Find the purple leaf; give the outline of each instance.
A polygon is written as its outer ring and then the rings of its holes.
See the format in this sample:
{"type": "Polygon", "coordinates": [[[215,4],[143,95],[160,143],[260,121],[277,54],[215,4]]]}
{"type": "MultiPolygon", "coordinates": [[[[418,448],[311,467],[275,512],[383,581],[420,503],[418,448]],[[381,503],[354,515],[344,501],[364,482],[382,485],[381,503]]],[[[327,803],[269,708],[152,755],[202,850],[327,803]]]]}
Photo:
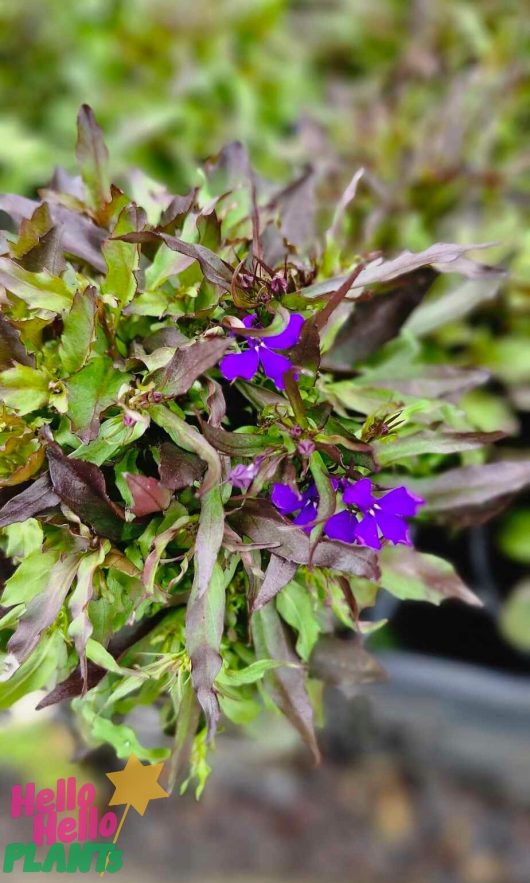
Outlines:
{"type": "Polygon", "coordinates": [[[207,406],[208,416],[208,423],[215,427],[219,427],[226,414],[226,402],[224,396],[223,390],[220,384],[210,378],[206,378],[206,382],[208,390],[207,406]]]}
{"type": "Polygon", "coordinates": [[[195,341],[184,347],[177,349],[168,364],[158,369],[148,376],[147,380],[154,383],[156,390],[167,396],[175,396],[182,395],[190,389],[196,379],[218,363],[230,344],[227,338],[212,337],[195,341]]]}
{"type": "MultiPolygon", "coordinates": [[[[48,202],[50,213],[54,224],[61,227],[63,238],[63,247],[65,252],[79,258],[101,272],[106,272],[106,264],[101,251],[102,243],[108,235],[107,231],[97,226],[87,217],[59,204],[48,202]]],[[[0,209],[12,217],[15,222],[19,224],[26,218],[30,218],[35,210],[42,203],[14,194],[2,194],[0,198],[0,209]]]]}
{"type": "Polygon", "coordinates": [[[316,236],[315,227],[315,176],[312,169],[308,168],[299,178],[277,193],[269,203],[269,207],[277,208],[279,212],[282,235],[292,244],[302,246],[308,241],[314,241],[316,236]]]}
{"type": "Polygon", "coordinates": [[[108,151],[103,139],[103,135],[92,110],[88,105],[84,104],[80,109],[77,119],[77,139],[76,154],[82,177],[91,198],[93,208],[99,211],[111,200],[110,181],[108,170],[108,151]]]}
{"type": "Polygon", "coordinates": [[[201,489],[201,494],[206,495],[211,489],[219,486],[222,480],[222,468],[218,453],[198,431],[175,414],[168,408],[162,405],[154,405],[150,407],[149,412],[154,422],[167,432],[174,443],[186,451],[196,454],[207,464],[206,474],[201,489]]]}
{"type": "MultiPolygon", "coordinates": [[[[420,479],[407,478],[407,487],[425,500],[424,510],[462,526],[481,523],[504,509],[512,496],[530,486],[530,459],[503,461],[453,469],[436,476],[420,479]]],[[[386,481],[387,486],[391,487],[391,481],[386,481]]]]}
{"type": "Polygon", "coordinates": [[[58,445],[50,445],[47,449],[51,482],[54,490],[66,506],[70,509],[86,524],[93,528],[96,533],[114,540],[120,540],[122,533],[122,520],[124,516],[123,510],[109,499],[107,494],[103,473],[95,464],[65,456],[58,445]]]}
{"type": "Polygon", "coordinates": [[[184,254],[198,262],[205,278],[213,284],[218,285],[226,291],[230,291],[234,273],[234,269],[214,252],[204,246],[185,242],[178,238],[154,231],[144,231],[125,234],[119,238],[127,242],[164,242],[171,250],[184,254]]]}
{"type": "Polygon", "coordinates": [[[14,362],[31,367],[35,367],[35,360],[33,356],[28,354],[21,340],[19,331],[0,313],[0,369],[11,368],[14,362]]]}
{"type": "MultiPolygon", "coordinates": [[[[447,243],[436,243],[425,250],[415,253],[406,250],[392,260],[385,260],[380,257],[365,265],[359,275],[350,285],[352,290],[388,281],[408,274],[422,267],[433,266],[439,272],[455,272],[474,278],[502,275],[505,271],[501,269],[482,264],[464,257],[469,251],[491,247],[491,243],[462,245],[447,243]]],[[[303,295],[311,299],[321,297],[334,291],[348,280],[348,276],[339,276],[303,289],[303,295]]]]}
{"type": "Polygon", "coordinates": [[[291,580],[294,576],[297,570],[297,565],[291,562],[285,560],[273,554],[271,554],[269,563],[266,570],[264,579],[255,597],[251,606],[251,612],[254,613],[259,610],[272,600],[291,580]]]}
{"type": "Polygon", "coordinates": [[[165,510],[169,505],[172,496],[171,491],[159,481],[154,478],[138,474],[125,472],[124,477],[133,497],[133,501],[132,511],[138,518],[148,514],[165,510]]]}
{"type": "Polygon", "coordinates": [[[359,361],[365,359],[387,342],[395,337],[413,310],[421,302],[438,275],[431,267],[423,267],[404,277],[399,283],[388,290],[379,292],[370,300],[357,303],[354,311],[339,332],[332,348],[326,355],[323,362],[325,370],[338,371],[348,371],[359,361]]]}
{"type": "Polygon", "coordinates": [[[60,498],[54,490],[48,472],[36,480],[26,489],[12,497],[0,510],[0,527],[5,527],[14,523],[22,522],[60,504],[60,498]]]}
{"type": "Polygon", "coordinates": [[[79,556],[71,555],[57,562],[50,572],[47,589],[32,598],[28,605],[7,645],[8,654],[13,658],[13,673],[26,660],[36,646],[43,631],[54,623],[74,579],[79,565],[79,556]]]}
{"type": "Polygon", "coordinates": [[[196,455],[183,451],[170,442],[164,442],[160,448],[160,456],[159,473],[162,484],[174,491],[193,486],[196,481],[201,481],[205,471],[205,465],[196,455]]]}

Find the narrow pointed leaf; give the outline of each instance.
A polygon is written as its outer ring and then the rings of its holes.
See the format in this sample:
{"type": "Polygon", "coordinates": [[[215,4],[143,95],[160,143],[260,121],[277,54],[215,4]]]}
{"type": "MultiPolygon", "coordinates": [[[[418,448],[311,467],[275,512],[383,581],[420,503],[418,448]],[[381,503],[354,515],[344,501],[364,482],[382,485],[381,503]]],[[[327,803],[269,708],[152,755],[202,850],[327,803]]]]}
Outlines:
{"type": "MultiPolygon", "coordinates": [[[[321,759],[314,730],[313,710],[305,686],[306,675],[302,668],[282,667],[272,672],[270,676],[273,697],[281,710],[298,731],[309,748],[316,763],[321,759]]],[[[254,614],[252,621],[252,633],[258,659],[271,659],[289,664],[298,664],[299,660],[292,648],[287,633],[273,604],[269,604],[254,614]]]]}

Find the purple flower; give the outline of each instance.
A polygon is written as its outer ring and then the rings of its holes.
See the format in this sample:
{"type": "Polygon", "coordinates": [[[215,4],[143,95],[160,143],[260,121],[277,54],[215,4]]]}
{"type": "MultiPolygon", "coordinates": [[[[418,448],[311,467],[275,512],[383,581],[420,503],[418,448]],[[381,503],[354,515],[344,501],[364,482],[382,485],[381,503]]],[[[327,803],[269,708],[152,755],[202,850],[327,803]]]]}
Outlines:
{"type": "MultiPolygon", "coordinates": [[[[274,483],[271,494],[271,501],[283,515],[295,515],[293,523],[304,528],[306,533],[310,533],[312,524],[317,517],[318,512],[319,496],[315,483],[311,482],[306,490],[301,493],[295,491],[289,484],[274,483]]],[[[331,476],[330,480],[335,491],[339,489],[341,481],[331,476]]]]}
{"type": "Polygon", "coordinates": [[[258,457],[254,462],[247,466],[240,464],[236,465],[231,471],[228,477],[228,481],[236,488],[246,491],[258,473],[260,464],[264,457],[258,457]]]}
{"type": "Polygon", "coordinates": [[[317,490],[315,484],[311,483],[303,493],[296,492],[289,484],[274,483],[271,494],[271,501],[281,513],[283,515],[296,515],[293,519],[293,523],[299,526],[303,526],[306,532],[310,532],[311,528],[306,526],[316,519],[318,510],[318,503],[319,499],[317,490]]]}
{"type": "Polygon", "coordinates": [[[316,446],[314,442],[310,439],[302,439],[298,444],[297,449],[299,454],[303,457],[308,457],[316,451],[316,446]]]}
{"type": "MultiPolygon", "coordinates": [[[[284,375],[293,366],[286,356],[280,354],[275,350],[289,350],[298,343],[304,321],[303,315],[297,314],[291,314],[287,327],[279,334],[260,339],[249,337],[245,338],[249,348],[239,353],[234,353],[224,356],[220,363],[220,369],[225,379],[230,381],[240,378],[250,381],[256,374],[260,364],[266,376],[274,382],[278,389],[284,389],[284,375]]],[[[242,322],[248,329],[254,325],[257,317],[253,314],[246,317],[242,322]]]]}
{"type": "Polygon", "coordinates": [[[372,484],[368,477],[354,483],[350,483],[345,486],[342,499],[347,508],[335,514],[326,522],[325,531],[328,537],[350,543],[355,541],[362,545],[377,549],[381,549],[381,538],[389,540],[393,544],[403,543],[411,546],[406,518],[415,516],[418,509],[424,502],[421,498],[411,493],[404,487],[399,487],[389,491],[379,498],[375,498],[372,493],[372,484]],[[359,512],[362,516],[360,520],[356,517],[359,512]]]}

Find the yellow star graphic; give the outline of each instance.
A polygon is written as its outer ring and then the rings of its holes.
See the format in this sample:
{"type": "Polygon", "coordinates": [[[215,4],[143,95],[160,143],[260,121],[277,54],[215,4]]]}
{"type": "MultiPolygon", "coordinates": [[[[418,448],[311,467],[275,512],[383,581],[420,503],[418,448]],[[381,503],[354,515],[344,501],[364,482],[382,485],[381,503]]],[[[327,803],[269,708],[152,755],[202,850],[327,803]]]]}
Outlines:
{"type": "Polygon", "coordinates": [[[127,804],[127,810],[131,805],[139,814],[143,816],[148,805],[151,800],[170,797],[157,781],[163,768],[163,763],[143,765],[136,756],[131,754],[123,770],[105,774],[116,788],[108,805],[127,804]]]}

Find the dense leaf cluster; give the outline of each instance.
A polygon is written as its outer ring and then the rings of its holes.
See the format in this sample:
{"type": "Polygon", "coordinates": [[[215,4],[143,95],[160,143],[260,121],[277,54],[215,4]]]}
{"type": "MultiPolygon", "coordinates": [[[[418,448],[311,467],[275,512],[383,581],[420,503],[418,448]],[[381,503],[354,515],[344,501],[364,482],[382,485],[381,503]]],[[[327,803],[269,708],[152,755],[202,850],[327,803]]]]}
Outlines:
{"type": "Polygon", "coordinates": [[[433,308],[422,300],[439,273],[457,273],[492,284],[501,274],[467,256],[469,248],[444,243],[393,258],[349,255],[342,237],[343,216],[356,186],[347,189],[326,235],[314,234],[312,181],[309,171],[281,190],[255,178],[241,144],[231,144],[202,169],[200,185],[183,196],[134,174],[127,194],[110,182],[106,148],[91,109],[83,106],[78,116],[78,179],[58,171],[37,202],[11,194],[0,197],[0,207],[13,222],[0,248],[0,397],[2,402],[0,544],[13,569],[2,590],[0,632],[4,659],[0,703],[5,708],[30,690],[48,688],[41,706],[72,698],[88,743],[110,742],[119,754],[152,760],[171,755],[173,779],[181,778],[189,761],[201,788],[208,771],[207,748],[221,720],[249,724],[264,706],[278,708],[289,718],[317,757],[313,718],[319,705],[319,673],[333,669],[333,655],[325,665],[313,652],[321,635],[329,653],[336,628],[352,630],[351,664],[334,673],[334,682],[378,675],[359,642],[381,624],[362,616],[383,588],[402,599],[478,601],[447,562],[403,544],[384,544],[379,554],[361,542],[340,542],[322,530],[338,506],[335,487],[370,477],[377,494],[402,485],[425,501],[421,516],[463,524],[486,517],[530,481],[530,463],[520,460],[485,465],[485,448],[501,434],[476,430],[458,404],[459,396],[486,381],[486,372],[432,362],[413,330],[433,308]],[[296,344],[285,349],[290,367],[275,386],[261,369],[229,384],[219,367],[229,354],[281,338],[294,314],[302,318],[296,344]],[[312,483],[318,491],[313,520],[302,529],[272,504],[271,488],[278,483],[300,493],[312,483]],[[143,748],[127,720],[133,709],[154,704],[161,714],[160,748],[143,748]]]}

